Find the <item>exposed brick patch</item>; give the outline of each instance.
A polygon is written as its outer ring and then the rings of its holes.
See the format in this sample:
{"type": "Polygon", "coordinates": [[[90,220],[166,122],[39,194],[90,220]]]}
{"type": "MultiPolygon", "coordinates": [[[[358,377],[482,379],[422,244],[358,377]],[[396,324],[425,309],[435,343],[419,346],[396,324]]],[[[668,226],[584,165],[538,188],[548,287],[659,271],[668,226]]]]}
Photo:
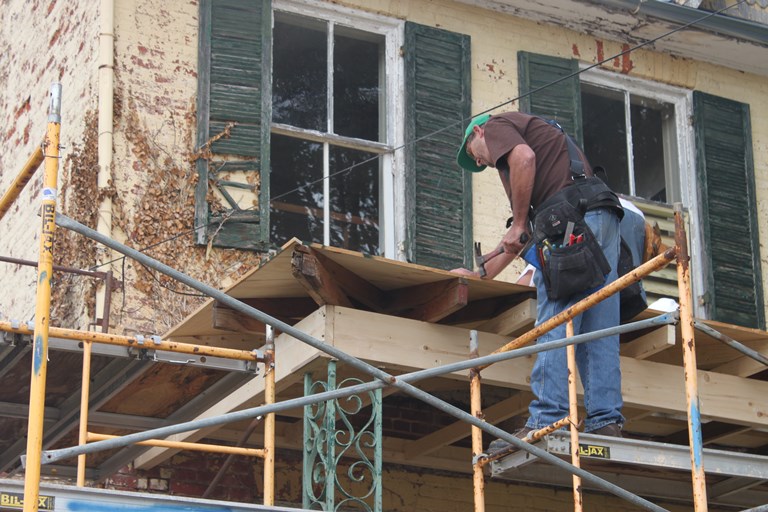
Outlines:
{"type": "Polygon", "coordinates": [[[50,48],[51,48],[55,45],[62,33],[62,29],[60,26],[59,29],[58,27],[49,41],[48,46],[50,48]]]}
{"type": "Polygon", "coordinates": [[[14,120],[18,120],[22,115],[30,111],[31,107],[30,106],[30,101],[31,97],[27,96],[23,103],[18,107],[14,113],[14,120]]]}
{"type": "Polygon", "coordinates": [[[130,60],[132,64],[139,67],[147,69],[159,69],[160,66],[150,61],[145,61],[137,56],[132,56],[130,60]]]}
{"type": "Polygon", "coordinates": [[[170,486],[170,493],[174,495],[180,495],[194,497],[198,497],[202,496],[208,486],[202,484],[186,482],[176,480],[172,480],[170,486]]]}
{"type": "Polygon", "coordinates": [[[631,58],[631,54],[629,52],[630,47],[626,43],[622,45],[622,51],[625,52],[622,56],[621,73],[625,74],[629,74],[632,70],[634,68],[634,64],[631,58]]]}
{"type": "Polygon", "coordinates": [[[135,475],[121,474],[117,474],[108,479],[110,480],[111,488],[119,490],[134,491],[138,489],[138,483],[139,479],[135,475]]]}
{"type": "Polygon", "coordinates": [[[11,126],[5,133],[4,135],[4,139],[5,141],[9,141],[13,136],[15,134],[16,130],[15,126],[11,126]]]}

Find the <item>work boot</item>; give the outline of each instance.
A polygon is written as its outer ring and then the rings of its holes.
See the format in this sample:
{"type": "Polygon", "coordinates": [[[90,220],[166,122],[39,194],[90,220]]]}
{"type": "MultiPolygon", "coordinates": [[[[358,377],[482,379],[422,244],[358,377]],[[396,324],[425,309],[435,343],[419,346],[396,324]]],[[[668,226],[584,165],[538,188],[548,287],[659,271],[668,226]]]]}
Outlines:
{"type": "MultiPolygon", "coordinates": [[[[510,446],[511,443],[501,439],[496,439],[490,443],[488,447],[488,453],[495,453],[505,449],[510,446]]],[[[535,430],[528,427],[524,427],[519,429],[512,434],[519,439],[525,439],[529,434],[535,430]]]]}
{"type": "Polygon", "coordinates": [[[621,427],[616,423],[611,423],[587,433],[591,434],[614,437],[623,437],[621,431],[621,427]]]}

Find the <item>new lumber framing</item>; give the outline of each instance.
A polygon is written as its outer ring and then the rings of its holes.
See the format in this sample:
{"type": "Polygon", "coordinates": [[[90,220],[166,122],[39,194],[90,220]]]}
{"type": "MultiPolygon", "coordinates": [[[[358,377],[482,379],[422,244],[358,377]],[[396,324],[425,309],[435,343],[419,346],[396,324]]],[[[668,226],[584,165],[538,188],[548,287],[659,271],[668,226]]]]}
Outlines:
{"type": "MultiPolygon", "coordinates": [[[[413,371],[466,360],[469,352],[469,329],[435,324],[337,306],[324,306],[297,324],[297,328],[369,363],[387,368],[390,373],[413,371]]],[[[703,417],[712,420],[761,429],[768,428],[768,405],[763,398],[768,395],[768,382],[703,371],[699,371],[699,390],[703,417]]],[[[683,367],[622,357],[622,388],[625,404],[629,408],[684,416],[686,411],[683,367]]],[[[278,387],[283,389],[301,377],[316,361],[326,359],[323,354],[282,333],[276,341],[278,387]]],[[[483,370],[483,383],[530,392],[528,380],[533,363],[533,356],[500,362],[483,370]]],[[[255,379],[198,416],[205,417],[225,413],[258,403],[263,391],[262,379],[255,379]]],[[[407,443],[408,450],[422,450],[412,461],[420,460],[439,447],[462,437],[458,426],[451,425],[433,437],[407,443]]],[[[508,342],[508,337],[479,332],[480,353],[489,353],[508,342]]],[[[154,447],[136,460],[136,468],[148,469],[170,456],[154,447]]],[[[176,441],[201,439],[205,432],[174,435],[176,441]]],[[[466,372],[457,372],[444,377],[463,381],[467,379],[466,372]]],[[[521,394],[519,403],[505,404],[518,410],[528,403],[521,394]]],[[[408,461],[405,453],[391,460],[408,461]]],[[[496,413],[496,409],[490,407],[486,413],[496,413]]]]}

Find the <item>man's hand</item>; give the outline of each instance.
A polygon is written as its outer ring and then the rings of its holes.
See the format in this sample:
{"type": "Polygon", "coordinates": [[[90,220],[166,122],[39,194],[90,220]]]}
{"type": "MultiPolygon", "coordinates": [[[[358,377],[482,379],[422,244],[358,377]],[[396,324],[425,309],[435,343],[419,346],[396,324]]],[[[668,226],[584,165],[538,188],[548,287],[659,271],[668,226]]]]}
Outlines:
{"type": "Polygon", "coordinates": [[[474,277],[481,277],[479,273],[480,272],[473,271],[463,268],[455,268],[457,269],[452,269],[450,272],[465,276],[474,277]]]}
{"type": "Polygon", "coordinates": [[[502,244],[505,253],[518,255],[525,245],[525,243],[521,242],[521,238],[524,233],[531,237],[524,225],[518,225],[514,222],[502,239],[502,244]]]}

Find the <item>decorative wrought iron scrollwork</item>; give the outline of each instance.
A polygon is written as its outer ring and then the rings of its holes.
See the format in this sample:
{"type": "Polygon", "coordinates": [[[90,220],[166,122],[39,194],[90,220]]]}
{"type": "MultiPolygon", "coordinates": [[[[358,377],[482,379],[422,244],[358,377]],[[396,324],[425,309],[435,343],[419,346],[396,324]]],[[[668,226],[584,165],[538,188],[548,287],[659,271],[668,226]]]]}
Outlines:
{"type": "MultiPolygon", "coordinates": [[[[303,468],[303,507],[308,509],[332,511],[361,510],[368,512],[380,512],[382,508],[381,499],[381,450],[382,430],[381,411],[382,407],[381,390],[375,390],[363,395],[354,395],[305,407],[304,419],[303,468]],[[363,417],[368,401],[371,405],[369,417],[363,417]],[[346,465],[346,471],[338,471],[346,465]]],[[[330,361],[328,367],[328,381],[313,381],[310,374],[305,374],[305,395],[313,394],[363,383],[360,379],[349,378],[336,385],[336,362],[330,361]]]]}

